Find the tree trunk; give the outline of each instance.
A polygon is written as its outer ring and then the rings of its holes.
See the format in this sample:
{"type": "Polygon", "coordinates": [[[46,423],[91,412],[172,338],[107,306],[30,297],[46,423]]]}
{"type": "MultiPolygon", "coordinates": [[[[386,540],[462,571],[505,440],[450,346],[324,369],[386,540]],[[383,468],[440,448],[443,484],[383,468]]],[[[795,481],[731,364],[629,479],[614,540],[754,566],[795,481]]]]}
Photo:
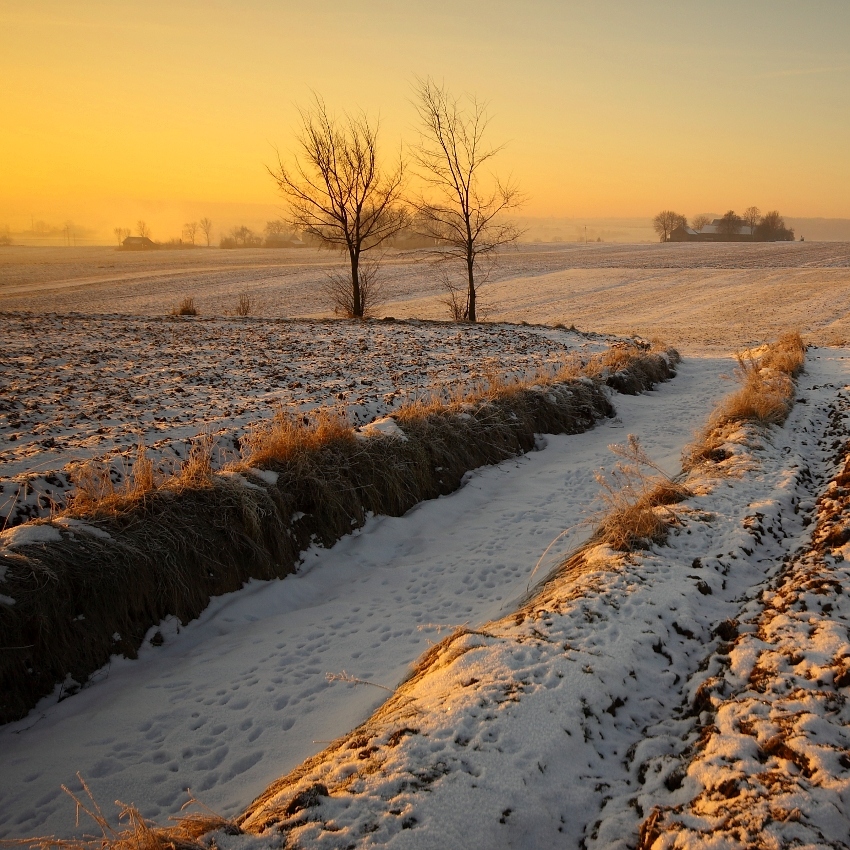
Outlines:
{"type": "Polygon", "coordinates": [[[468,321],[474,323],[477,321],[476,314],[476,295],[474,279],[474,258],[468,255],[467,259],[468,281],[468,321]]]}
{"type": "Polygon", "coordinates": [[[363,308],[359,276],[359,255],[355,252],[351,252],[352,294],[352,318],[363,318],[363,308]]]}

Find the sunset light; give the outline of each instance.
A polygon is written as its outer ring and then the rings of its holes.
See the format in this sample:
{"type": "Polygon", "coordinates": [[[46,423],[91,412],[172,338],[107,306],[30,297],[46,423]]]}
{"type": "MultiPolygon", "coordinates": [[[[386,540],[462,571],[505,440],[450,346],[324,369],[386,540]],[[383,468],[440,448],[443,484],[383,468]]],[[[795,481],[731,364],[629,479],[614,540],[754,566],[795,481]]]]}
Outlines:
{"type": "Polygon", "coordinates": [[[34,220],[75,221],[106,237],[113,226],[146,217],[159,239],[177,235],[184,219],[208,214],[218,221],[266,220],[279,202],[265,166],[290,147],[300,105],[318,91],[333,110],[362,109],[382,121],[383,142],[389,149],[413,140],[412,86],[417,76],[430,76],[489,101],[496,135],[508,143],[502,160],[529,195],[525,215],[575,218],[646,217],[666,204],[692,213],[744,207],[752,203],[799,217],[849,217],[850,81],[850,8],[840,0],[805,5],[782,2],[650,3],[496,2],[378,2],[310,4],[271,0],[245,2],[151,2],[142,7],[128,3],[6,0],[0,7],[0,68],[4,82],[4,114],[0,130],[0,223],[22,231],[34,220]]]}
{"type": "Polygon", "coordinates": [[[0,850],[743,850],[850,846],[850,0],[0,0],[0,850]]]}

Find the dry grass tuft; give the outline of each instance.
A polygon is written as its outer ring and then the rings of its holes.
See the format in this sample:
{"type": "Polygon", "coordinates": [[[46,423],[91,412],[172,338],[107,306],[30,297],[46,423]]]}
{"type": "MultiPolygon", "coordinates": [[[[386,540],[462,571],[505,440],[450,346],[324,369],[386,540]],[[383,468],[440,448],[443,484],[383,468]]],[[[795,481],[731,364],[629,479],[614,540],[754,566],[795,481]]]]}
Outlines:
{"type": "Polygon", "coordinates": [[[74,517],[87,516],[96,518],[123,513],[142,503],[162,483],[163,477],[155,468],[147,453],[144,442],[140,441],[137,448],[135,461],[129,474],[125,476],[121,484],[116,484],[112,477],[112,467],[110,463],[102,460],[92,459],[69,466],[69,473],[75,489],[69,498],[69,504],[65,514],[74,517]]]}
{"type": "Polygon", "coordinates": [[[794,379],[804,368],[806,346],[798,332],[788,332],[783,334],[758,357],[751,353],[739,353],[734,375],[741,387],[726,397],[713,412],[704,431],[695,444],[686,450],[683,464],[687,470],[702,461],[721,461],[727,456],[722,447],[730,430],[744,422],[758,426],[783,425],[793,406],[795,391],[794,379]]]}
{"type": "Polygon", "coordinates": [[[784,332],[776,342],[772,345],[761,359],[761,367],[770,369],[787,374],[794,378],[804,370],[806,346],[798,331],[784,332]]]}
{"type": "Polygon", "coordinates": [[[741,385],[739,390],[729,395],[712,415],[712,424],[719,426],[734,422],[753,422],[760,425],[783,424],[793,404],[794,388],[793,380],[789,374],[764,367],[760,361],[738,354],[735,376],[741,385]]]}
{"type": "Polygon", "coordinates": [[[656,384],[672,377],[675,373],[674,369],[681,359],[677,351],[656,343],[650,345],[637,341],[616,344],[603,353],[594,355],[585,360],[575,354],[566,359],[555,380],[562,380],[584,376],[605,383],[620,393],[635,394],[651,388],[656,384]]]}
{"type": "Polygon", "coordinates": [[[71,466],[69,472],[75,488],[69,499],[69,504],[63,515],[78,518],[100,519],[124,515],[142,507],[159,491],[165,490],[180,494],[188,490],[212,487],[213,480],[212,450],[213,441],[209,434],[201,434],[196,440],[186,461],[174,472],[156,467],[148,456],[144,442],[140,441],[132,468],[119,484],[114,483],[112,464],[106,461],[93,459],[71,466]]]}
{"type": "Polygon", "coordinates": [[[237,302],[236,315],[240,317],[247,317],[251,311],[251,301],[249,295],[246,293],[241,293],[237,302]]]}
{"type": "Polygon", "coordinates": [[[210,433],[202,433],[195,438],[188,457],[177,473],[164,483],[168,488],[177,493],[193,489],[205,489],[211,487],[213,483],[213,466],[212,461],[214,441],[210,433]]]}
{"type": "Polygon", "coordinates": [[[355,440],[353,427],[339,413],[332,411],[320,411],[311,421],[294,415],[280,407],[271,420],[257,424],[242,441],[243,460],[247,467],[266,467],[270,464],[287,462],[304,457],[324,447],[343,444],[353,444],[355,440]]]}
{"type": "Polygon", "coordinates": [[[614,550],[627,552],[665,541],[669,526],[677,520],[675,512],[669,506],[683,501],[693,494],[688,488],[667,476],[647,455],[635,435],[629,435],[627,445],[613,445],[609,447],[621,459],[610,475],[600,472],[595,477],[601,488],[600,497],[604,513],[594,535],[594,542],[604,542],[614,550]]]}
{"type": "Polygon", "coordinates": [[[196,316],[198,313],[193,297],[185,297],[179,304],[172,309],[171,315],[178,316],[196,316]]]}
{"type": "MultiPolygon", "coordinates": [[[[136,807],[115,801],[119,808],[118,820],[127,822],[126,826],[113,826],[104,814],[83,777],[78,772],[77,777],[82,786],[84,794],[76,794],[63,785],[61,789],[74,800],[77,810],[77,826],[82,814],[93,820],[101,834],[77,839],[60,839],[53,836],[46,836],[0,841],[0,845],[37,848],[44,850],[100,850],[107,847],[113,850],[209,850],[209,845],[197,840],[202,836],[214,830],[222,830],[232,835],[241,834],[241,830],[235,822],[226,819],[207,809],[204,813],[197,812],[172,818],[173,824],[167,827],[160,827],[147,821],[136,807]]],[[[190,805],[202,805],[194,798],[190,798],[184,809],[190,805]]]]}

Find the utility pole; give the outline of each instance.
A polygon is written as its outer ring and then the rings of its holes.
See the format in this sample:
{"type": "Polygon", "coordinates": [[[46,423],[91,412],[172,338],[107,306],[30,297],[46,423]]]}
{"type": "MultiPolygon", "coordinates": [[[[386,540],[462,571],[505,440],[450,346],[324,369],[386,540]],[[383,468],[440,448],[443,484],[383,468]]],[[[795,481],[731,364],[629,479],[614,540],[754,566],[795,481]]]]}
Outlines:
{"type": "Polygon", "coordinates": [[[587,228],[585,224],[584,228],[585,234],[585,246],[587,243],[587,228]]]}

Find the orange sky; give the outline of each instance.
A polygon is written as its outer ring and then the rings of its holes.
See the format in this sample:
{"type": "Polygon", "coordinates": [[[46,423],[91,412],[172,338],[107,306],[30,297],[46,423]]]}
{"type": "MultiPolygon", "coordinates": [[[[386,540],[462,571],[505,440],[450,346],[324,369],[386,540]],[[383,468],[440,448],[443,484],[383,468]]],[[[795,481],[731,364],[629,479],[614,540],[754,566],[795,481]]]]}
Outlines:
{"type": "Polygon", "coordinates": [[[271,0],[153,0],[142,4],[116,0],[0,0],[0,78],[3,86],[0,140],[0,227],[29,228],[31,217],[58,223],[70,218],[105,235],[145,217],[160,240],[179,235],[182,221],[207,215],[222,225],[273,217],[278,197],[264,166],[291,143],[299,103],[307,103],[311,89],[321,93],[332,108],[360,107],[382,118],[383,138],[389,148],[412,136],[411,82],[416,75],[432,75],[456,91],[473,91],[491,102],[493,140],[510,142],[498,168],[512,172],[530,199],[523,213],[535,216],[650,216],[664,206],[690,214],[756,205],[793,216],[850,217],[850,5],[847,0],[666,2],[536,0],[433,0],[427,4],[386,0],[330,1],[320,4],[271,0]]]}

